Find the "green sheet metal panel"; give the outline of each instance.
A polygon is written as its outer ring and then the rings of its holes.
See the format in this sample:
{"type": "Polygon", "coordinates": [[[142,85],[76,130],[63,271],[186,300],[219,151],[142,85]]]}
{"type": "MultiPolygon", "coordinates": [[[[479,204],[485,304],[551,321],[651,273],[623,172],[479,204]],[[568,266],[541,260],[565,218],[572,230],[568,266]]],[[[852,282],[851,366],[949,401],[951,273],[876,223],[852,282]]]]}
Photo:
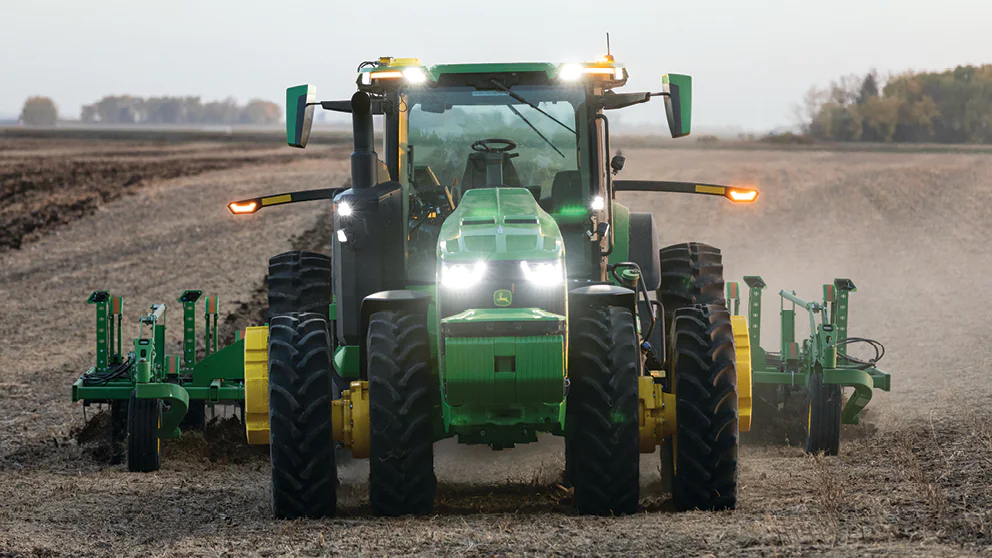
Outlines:
{"type": "Polygon", "coordinates": [[[535,402],[560,402],[564,397],[564,338],[560,335],[545,336],[454,338],[447,339],[444,372],[444,382],[447,403],[453,406],[470,404],[474,406],[501,405],[535,402]]]}
{"type": "Polygon", "coordinates": [[[495,379],[493,338],[453,338],[445,340],[446,346],[444,382],[448,404],[455,406],[471,403],[485,405],[493,402],[493,387],[495,379]]]}
{"type": "Polygon", "coordinates": [[[563,337],[558,335],[535,337],[524,337],[516,339],[516,380],[518,396],[523,401],[554,402],[564,400],[564,379],[565,371],[564,364],[563,337]]]}

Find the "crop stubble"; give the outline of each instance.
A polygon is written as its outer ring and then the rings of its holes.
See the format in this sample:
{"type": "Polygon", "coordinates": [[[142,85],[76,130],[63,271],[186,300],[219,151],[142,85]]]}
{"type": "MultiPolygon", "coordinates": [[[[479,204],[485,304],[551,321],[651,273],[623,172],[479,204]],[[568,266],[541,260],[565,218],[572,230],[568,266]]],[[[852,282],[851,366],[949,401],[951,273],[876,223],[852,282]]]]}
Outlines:
{"type": "MultiPolygon", "coordinates": [[[[657,455],[642,457],[644,513],[617,519],[578,517],[570,509],[568,492],[558,485],[564,451],[558,439],[499,453],[444,442],[438,445],[439,496],[436,516],[382,520],[368,516],[365,462],[348,460],[340,466],[340,517],[335,520],[278,522],[269,519],[267,455],[240,445],[236,420],[220,417],[204,435],[192,434],[164,445],[164,469],[154,474],[131,474],[107,463],[99,425],[84,426],[81,408],[68,403],[68,385],[92,358],[91,308],[82,303],[91,289],[108,287],[125,296],[128,324],[150,302],[170,301],[185,287],[220,294],[224,312],[257,312],[267,257],[289,248],[322,242],[312,226],[326,211],[313,204],[271,209],[242,220],[226,214],[225,202],[262,193],[340,184],[347,179],[346,159],[330,148],[302,158],[284,150],[202,144],[126,146],[105,141],[0,147],[3,195],[18,188],[7,181],[13,165],[31,186],[16,199],[32,211],[59,206],[56,224],[22,235],[21,247],[0,249],[0,388],[0,555],[259,555],[352,553],[429,554],[752,554],[967,554],[989,550],[992,499],[986,491],[992,467],[992,428],[986,380],[992,360],[984,311],[992,300],[988,279],[992,266],[984,248],[992,238],[987,209],[992,201],[992,160],[986,155],[627,149],[626,178],[665,178],[757,184],[763,193],[753,206],[733,206],[722,200],[665,194],[619,197],[635,209],[655,212],[666,244],[692,239],[723,246],[728,278],[760,273],[773,289],[792,288],[813,297],[833,277],[852,277],[860,288],[852,297],[852,333],[882,339],[889,351],[882,367],[894,374],[894,392],[871,403],[868,425],[847,428],[840,458],[805,457],[795,448],[767,445],[743,446],[740,509],[732,514],[673,513],[658,485],[657,455]],[[96,200],[82,211],[60,209],[81,199],[96,200]]],[[[775,298],[769,293],[766,340],[775,339],[775,298]]]]}

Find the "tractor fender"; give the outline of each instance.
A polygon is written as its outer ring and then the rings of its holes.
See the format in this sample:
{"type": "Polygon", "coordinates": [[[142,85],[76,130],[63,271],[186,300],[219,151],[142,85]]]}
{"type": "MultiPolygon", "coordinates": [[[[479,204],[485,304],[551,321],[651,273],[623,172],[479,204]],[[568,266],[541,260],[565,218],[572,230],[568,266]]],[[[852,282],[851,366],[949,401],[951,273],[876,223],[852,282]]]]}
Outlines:
{"type": "Polygon", "coordinates": [[[570,316],[580,314],[587,309],[597,307],[621,307],[628,308],[636,317],[637,313],[636,303],[637,299],[635,291],[612,284],[597,284],[570,289],[568,296],[570,316]]]}
{"type": "Polygon", "coordinates": [[[634,262],[640,267],[642,279],[648,291],[654,291],[659,287],[661,279],[661,271],[659,249],[659,237],[655,220],[653,214],[645,212],[632,212],[625,206],[615,202],[613,221],[614,247],[612,252],[609,256],[609,264],[617,264],[623,262],[634,262]]]}
{"type": "Polygon", "coordinates": [[[388,290],[374,293],[365,297],[361,303],[360,338],[360,365],[361,377],[364,379],[367,368],[367,334],[371,316],[377,312],[395,310],[402,310],[426,313],[429,306],[433,301],[433,297],[428,293],[416,290],[388,290]]]}
{"type": "Polygon", "coordinates": [[[650,292],[657,290],[660,285],[661,276],[658,233],[653,213],[630,212],[629,216],[628,235],[628,260],[638,264],[641,270],[641,276],[646,288],[650,292]]]}

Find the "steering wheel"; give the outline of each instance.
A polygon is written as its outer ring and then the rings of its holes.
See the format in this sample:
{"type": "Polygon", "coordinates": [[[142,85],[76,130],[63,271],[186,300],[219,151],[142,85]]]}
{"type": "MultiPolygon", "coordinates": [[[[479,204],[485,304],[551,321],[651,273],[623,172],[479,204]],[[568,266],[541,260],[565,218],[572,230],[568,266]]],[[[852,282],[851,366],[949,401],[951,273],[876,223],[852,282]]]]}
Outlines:
{"type": "Polygon", "coordinates": [[[511,151],[517,148],[517,144],[511,140],[495,138],[490,139],[485,139],[474,142],[471,146],[472,149],[477,152],[496,153],[501,153],[511,151]],[[501,147],[493,147],[494,144],[501,147]]]}

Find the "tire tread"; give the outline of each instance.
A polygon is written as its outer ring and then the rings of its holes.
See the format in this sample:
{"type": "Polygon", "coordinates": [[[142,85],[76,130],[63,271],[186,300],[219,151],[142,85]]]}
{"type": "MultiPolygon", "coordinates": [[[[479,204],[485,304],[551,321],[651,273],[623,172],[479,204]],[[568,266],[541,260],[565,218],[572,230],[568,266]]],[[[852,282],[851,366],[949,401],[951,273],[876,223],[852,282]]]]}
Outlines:
{"type": "Polygon", "coordinates": [[[578,513],[596,515],[622,515],[636,512],[639,498],[639,459],[638,376],[640,372],[638,341],[632,313],[627,308],[607,307],[588,310],[570,323],[570,348],[568,374],[570,383],[566,412],[566,468],[568,479],[574,487],[574,499],[578,513]]]}
{"type": "Polygon", "coordinates": [[[270,452],[272,470],[272,509],[276,517],[284,519],[329,517],[335,514],[337,477],[332,426],[330,343],[326,319],[318,313],[290,313],[275,316],[270,323],[269,366],[270,452]]]}
{"type": "Polygon", "coordinates": [[[679,309],[674,317],[674,342],[672,348],[672,368],[675,382],[677,425],[673,495],[676,508],[681,511],[696,509],[707,511],[735,510],[738,494],[738,460],[739,442],[737,384],[734,340],[729,312],[721,305],[696,305],[679,309]]]}

